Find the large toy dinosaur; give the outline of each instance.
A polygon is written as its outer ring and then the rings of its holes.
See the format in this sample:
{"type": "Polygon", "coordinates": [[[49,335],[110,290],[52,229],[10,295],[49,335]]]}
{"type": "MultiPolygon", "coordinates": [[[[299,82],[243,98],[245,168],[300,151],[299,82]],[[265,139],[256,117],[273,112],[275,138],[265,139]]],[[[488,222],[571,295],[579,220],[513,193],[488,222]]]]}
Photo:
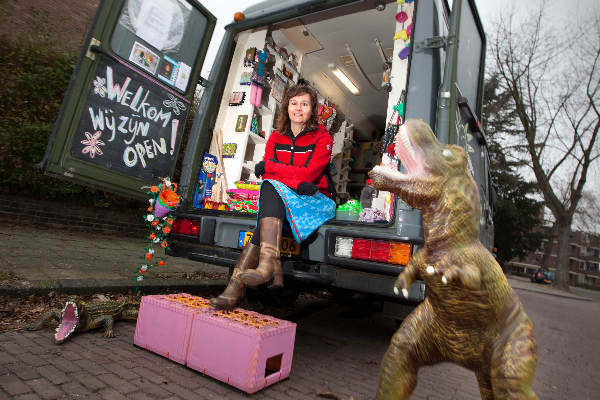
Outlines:
{"type": "Polygon", "coordinates": [[[124,301],[113,301],[93,302],[87,303],[78,300],[74,297],[69,297],[62,311],[57,310],[53,310],[49,312],[33,324],[27,325],[24,329],[30,331],[35,330],[39,330],[48,325],[53,320],[59,322],[55,335],[55,343],[58,344],[62,343],[68,339],[75,333],[83,332],[103,326],[105,329],[103,337],[114,337],[113,326],[115,320],[122,319],[128,319],[133,320],[137,319],[139,305],[139,301],[130,302],[124,301]]]}
{"type": "Polygon", "coordinates": [[[406,173],[382,166],[375,167],[369,174],[376,188],[396,193],[409,205],[422,211],[425,245],[417,251],[395,282],[394,291],[407,297],[409,286],[417,279],[423,279],[427,288],[427,297],[401,324],[384,356],[376,399],[407,399],[416,386],[419,367],[446,361],[453,362],[475,372],[482,399],[487,400],[520,399],[536,399],[531,384],[537,363],[537,348],[532,325],[520,302],[508,283],[499,265],[478,239],[480,208],[478,189],[466,166],[466,155],[463,149],[454,145],[443,145],[435,137],[429,126],[422,120],[409,119],[400,127],[395,144],[395,151],[405,168],[406,173]]]}

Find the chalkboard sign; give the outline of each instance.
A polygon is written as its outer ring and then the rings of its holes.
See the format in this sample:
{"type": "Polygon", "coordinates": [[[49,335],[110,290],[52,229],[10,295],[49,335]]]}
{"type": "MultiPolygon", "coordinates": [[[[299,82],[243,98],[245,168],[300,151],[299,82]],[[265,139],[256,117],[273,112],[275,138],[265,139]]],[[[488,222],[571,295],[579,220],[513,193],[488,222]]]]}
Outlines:
{"type": "Polygon", "coordinates": [[[74,134],[71,146],[71,156],[98,165],[107,169],[149,181],[157,177],[172,176],[176,158],[185,121],[189,108],[189,101],[156,81],[151,80],[128,65],[102,54],[94,78],[91,85],[78,127],[74,134]]]}

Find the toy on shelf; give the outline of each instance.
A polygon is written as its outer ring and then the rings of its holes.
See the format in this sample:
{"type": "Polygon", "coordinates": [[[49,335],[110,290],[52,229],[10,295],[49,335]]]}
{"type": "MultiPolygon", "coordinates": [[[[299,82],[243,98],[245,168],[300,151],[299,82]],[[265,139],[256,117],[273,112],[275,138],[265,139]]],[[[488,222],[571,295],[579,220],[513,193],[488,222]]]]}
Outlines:
{"type": "Polygon", "coordinates": [[[258,206],[259,190],[249,189],[228,189],[226,194],[230,197],[226,200],[230,210],[239,212],[258,213],[258,206]]]}
{"type": "Polygon", "coordinates": [[[337,207],[336,212],[336,219],[339,220],[358,221],[359,215],[362,210],[361,206],[359,201],[355,199],[350,199],[345,203],[337,207]]]}
{"type": "Polygon", "coordinates": [[[204,153],[202,164],[198,176],[193,202],[193,208],[202,208],[202,203],[205,198],[209,198],[212,194],[212,190],[216,175],[215,173],[218,162],[217,157],[209,153],[204,153]]]}
{"type": "Polygon", "coordinates": [[[246,180],[240,180],[236,182],[235,183],[236,188],[241,189],[256,190],[260,190],[260,187],[261,183],[256,181],[246,180]]]}
{"type": "Polygon", "coordinates": [[[214,210],[225,211],[229,210],[229,207],[227,203],[221,202],[216,202],[210,199],[206,198],[207,199],[204,199],[203,205],[204,209],[210,209],[214,210]]]}

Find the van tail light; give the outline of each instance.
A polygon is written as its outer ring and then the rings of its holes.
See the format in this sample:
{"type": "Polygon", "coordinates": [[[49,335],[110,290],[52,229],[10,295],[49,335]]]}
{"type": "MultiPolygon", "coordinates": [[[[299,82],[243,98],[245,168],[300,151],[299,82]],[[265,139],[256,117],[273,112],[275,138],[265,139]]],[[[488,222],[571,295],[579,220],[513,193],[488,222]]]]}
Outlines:
{"type": "Polygon", "coordinates": [[[199,232],[200,225],[200,221],[196,221],[187,219],[181,219],[177,218],[174,222],[172,226],[171,233],[178,234],[190,236],[198,236],[199,232]]]}
{"type": "Polygon", "coordinates": [[[400,242],[376,240],[360,238],[337,236],[335,243],[334,256],[348,258],[363,260],[367,260],[385,263],[404,265],[408,265],[412,251],[412,245],[407,243],[400,242]]]}

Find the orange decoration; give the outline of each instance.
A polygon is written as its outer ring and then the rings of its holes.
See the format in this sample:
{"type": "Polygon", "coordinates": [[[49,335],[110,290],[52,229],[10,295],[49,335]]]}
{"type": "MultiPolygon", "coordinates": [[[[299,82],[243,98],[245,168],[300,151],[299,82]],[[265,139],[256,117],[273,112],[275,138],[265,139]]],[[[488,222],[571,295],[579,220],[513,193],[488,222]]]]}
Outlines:
{"type": "Polygon", "coordinates": [[[177,194],[174,190],[175,190],[177,190],[177,186],[178,185],[174,184],[172,185],[176,188],[173,190],[167,189],[163,189],[159,195],[159,199],[162,204],[167,206],[168,207],[175,207],[179,203],[180,199],[181,196],[177,194]]]}
{"type": "Polygon", "coordinates": [[[163,266],[165,264],[164,260],[160,260],[157,265],[159,266],[163,266]]]}
{"type": "Polygon", "coordinates": [[[150,260],[153,256],[151,253],[147,253],[145,256],[146,260],[150,260]]]}
{"type": "Polygon", "coordinates": [[[166,241],[162,241],[161,243],[161,247],[165,248],[167,247],[167,243],[166,241]]]}
{"type": "Polygon", "coordinates": [[[154,226],[158,225],[159,221],[158,220],[154,220],[152,223],[153,227],[154,226]]]}
{"type": "Polygon", "coordinates": [[[167,234],[172,230],[168,227],[164,227],[163,230],[164,233],[167,234]]]}
{"type": "Polygon", "coordinates": [[[153,239],[157,236],[153,233],[149,235],[150,240],[151,239],[153,239]]]}
{"type": "Polygon", "coordinates": [[[152,186],[151,188],[151,192],[153,193],[157,193],[159,190],[157,186],[152,186]]]}
{"type": "Polygon", "coordinates": [[[173,218],[167,218],[166,222],[169,224],[173,224],[174,221],[173,218]]]}

